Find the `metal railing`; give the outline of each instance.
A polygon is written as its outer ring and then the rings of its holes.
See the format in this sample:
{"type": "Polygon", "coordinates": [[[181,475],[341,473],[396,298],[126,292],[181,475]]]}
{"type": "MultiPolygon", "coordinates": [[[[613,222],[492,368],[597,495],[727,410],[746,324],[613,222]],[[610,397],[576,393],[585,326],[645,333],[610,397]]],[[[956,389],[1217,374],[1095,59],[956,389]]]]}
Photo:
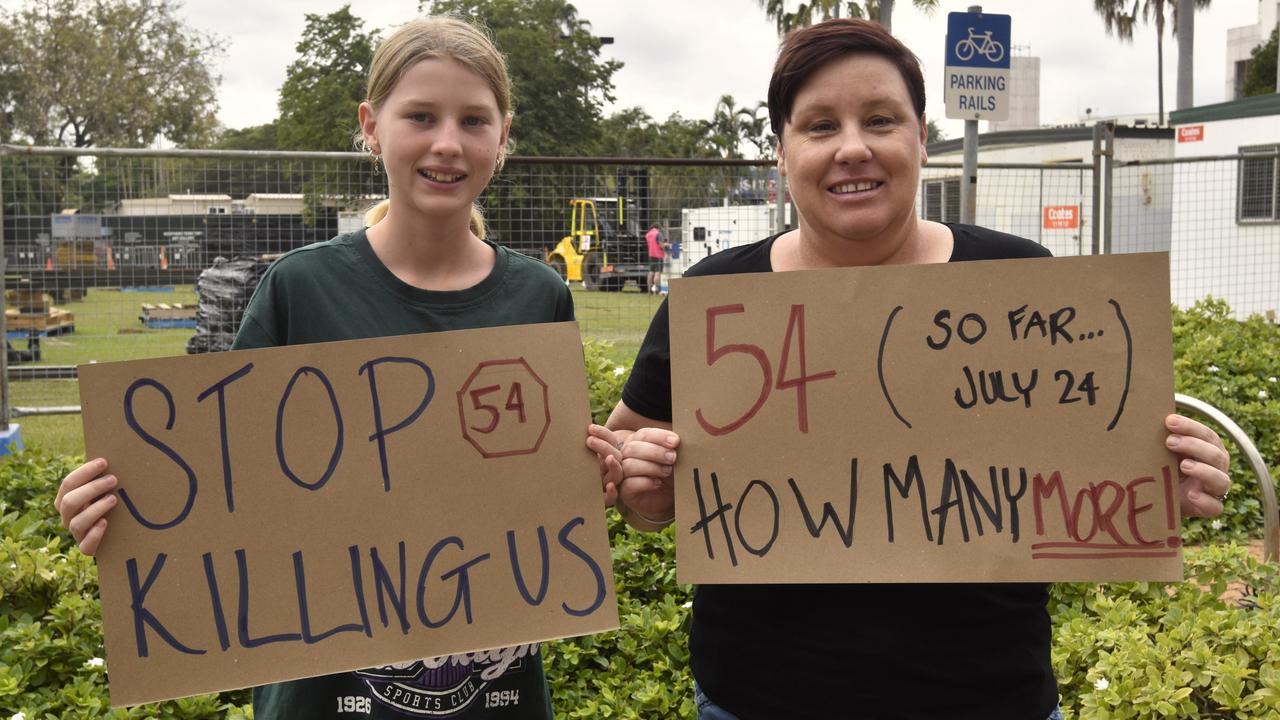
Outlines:
{"type": "Polygon", "coordinates": [[[1225,431],[1230,438],[1236,442],[1256,477],[1262,499],[1264,524],[1263,537],[1264,559],[1268,561],[1280,562],[1280,505],[1277,500],[1275,483],[1264,460],[1256,446],[1244,431],[1227,415],[1209,403],[1183,394],[1175,394],[1175,404],[1180,411],[1192,411],[1210,419],[1225,431]]]}

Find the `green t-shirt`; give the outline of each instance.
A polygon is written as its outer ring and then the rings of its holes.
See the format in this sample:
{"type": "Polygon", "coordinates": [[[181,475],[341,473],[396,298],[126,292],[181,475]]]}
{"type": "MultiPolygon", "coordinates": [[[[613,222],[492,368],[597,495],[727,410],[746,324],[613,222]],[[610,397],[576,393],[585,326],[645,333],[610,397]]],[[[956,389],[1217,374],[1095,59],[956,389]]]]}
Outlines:
{"type": "Polygon", "coordinates": [[[232,349],[241,349],[390,336],[403,334],[574,320],[573,304],[569,289],[556,273],[541,262],[494,244],[497,259],[490,275],[473,287],[458,291],[425,291],[402,282],[376,257],[363,230],[294,250],[278,259],[264,275],[248,307],[232,349]]]}
{"type": "MultiPolygon", "coordinates": [[[[421,290],[401,281],[377,259],[363,230],[292,251],[275,262],[263,277],[247,309],[232,349],[244,349],[506,325],[574,320],[572,298],[564,282],[546,265],[495,244],[496,262],[489,276],[469,289],[445,292],[421,290]]],[[[448,656],[263,686],[253,690],[256,720],[332,720],[363,718],[375,720],[499,718],[505,720],[548,720],[553,717],[538,644],[448,656]]]]}

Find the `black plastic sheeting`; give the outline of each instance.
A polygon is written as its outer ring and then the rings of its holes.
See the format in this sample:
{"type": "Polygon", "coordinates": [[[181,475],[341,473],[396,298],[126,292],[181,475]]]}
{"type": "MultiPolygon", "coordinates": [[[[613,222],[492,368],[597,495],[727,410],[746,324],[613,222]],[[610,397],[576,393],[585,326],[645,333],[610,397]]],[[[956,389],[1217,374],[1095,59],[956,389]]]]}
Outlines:
{"type": "Polygon", "coordinates": [[[199,274],[196,286],[198,305],[196,316],[196,333],[187,343],[187,354],[195,354],[224,351],[230,349],[250,299],[269,263],[255,258],[236,257],[229,259],[217,257],[212,266],[199,274]]]}

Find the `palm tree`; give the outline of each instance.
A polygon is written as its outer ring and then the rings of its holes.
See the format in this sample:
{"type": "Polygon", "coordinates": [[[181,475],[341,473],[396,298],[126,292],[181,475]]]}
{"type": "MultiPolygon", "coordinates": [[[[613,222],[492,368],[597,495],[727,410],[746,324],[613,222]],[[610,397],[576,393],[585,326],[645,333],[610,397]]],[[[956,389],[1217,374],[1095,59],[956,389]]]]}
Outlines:
{"type": "Polygon", "coordinates": [[[764,102],[759,102],[753,107],[738,107],[734,98],[730,95],[722,95],[717,104],[712,117],[705,125],[710,141],[723,157],[732,158],[742,158],[740,147],[745,140],[755,146],[762,157],[767,155],[771,148],[768,138],[768,120],[767,107],[764,102]]]}
{"type": "MultiPolygon", "coordinates": [[[[787,11],[787,0],[757,0],[760,7],[765,10],[766,16],[774,20],[780,35],[796,28],[811,25],[816,19],[825,20],[844,16],[854,18],[867,18],[877,21],[887,30],[891,31],[891,19],[895,0],[864,0],[864,2],[832,0],[814,0],[799,3],[794,11],[787,11]]],[[[939,6],[940,0],[912,0],[913,6],[929,14],[939,6]]]]}
{"type": "MultiPolygon", "coordinates": [[[[1132,42],[1134,28],[1139,18],[1144,22],[1154,23],[1157,37],[1157,81],[1159,124],[1164,125],[1163,62],[1163,35],[1166,22],[1166,9],[1171,16],[1173,33],[1177,34],[1178,22],[1178,2],[1174,0],[1094,0],[1096,12],[1102,16],[1107,34],[1114,32],[1121,41],[1132,42]]],[[[1195,10],[1207,7],[1212,0],[1192,0],[1195,10]]]]}
{"type": "MultiPolygon", "coordinates": [[[[892,32],[892,18],[895,0],[879,0],[877,12],[873,15],[870,10],[874,0],[868,0],[868,17],[874,17],[887,31],[892,32]]],[[[939,0],[912,0],[912,6],[930,15],[939,7],[939,0]]]]}

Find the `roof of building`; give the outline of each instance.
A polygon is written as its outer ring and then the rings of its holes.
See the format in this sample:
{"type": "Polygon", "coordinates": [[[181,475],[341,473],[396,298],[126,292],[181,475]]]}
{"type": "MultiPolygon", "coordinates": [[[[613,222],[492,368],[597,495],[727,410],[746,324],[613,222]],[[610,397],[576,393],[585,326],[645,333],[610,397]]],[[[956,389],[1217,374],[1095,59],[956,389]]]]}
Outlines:
{"type": "Polygon", "coordinates": [[[1174,125],[1275,115],[1280,115],[1280,93],[1271,93],[1208,105],[1199,106],[1171,112],[1169,116],[1170,123],[1174,125]]]}
{"type": "MultiPolygon", "coordinates": [[[[979,137],[979,146],[985,148],[1025,145],[1040,145],[1080,141],[1091,141],[1093,134],[1093,125],[1083,125],[1068,127],[1050,127],[981,133],[979,137]]],[[[1117,138],[1172,139],[1174,131],[1170,128],[1117,126],[1114,133],[1117,138]]],[[[963,137],[929,144],[926,149],[932,154],[942,154],[963,151],[963,137]]]]}
{"type": "Polygon", "coordinates": [[[228,195],[216,194],[170,194],[167,199],[175,201],[184,201],[207,202],[213,201],[222,202],[231,202],[232,198],[228,195]]]}

